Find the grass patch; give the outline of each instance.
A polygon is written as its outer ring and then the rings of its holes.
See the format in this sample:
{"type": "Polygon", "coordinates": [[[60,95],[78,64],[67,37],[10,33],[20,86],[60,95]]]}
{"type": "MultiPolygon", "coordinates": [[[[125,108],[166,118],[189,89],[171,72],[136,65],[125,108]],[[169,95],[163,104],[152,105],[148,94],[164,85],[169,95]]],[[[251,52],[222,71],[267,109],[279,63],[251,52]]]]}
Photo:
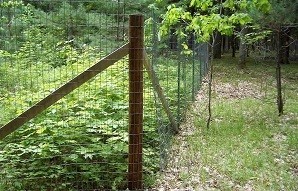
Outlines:
{"type": "Polygon", "coordinates": [[[266,190],[298,190],[297,182],[298,136],[298,111],[297,92],[298,86],[293,79],[297,79],[298,68],[298,64],[288,65],[283,67],[283,80],[285,100],[285,114],[279,118],[275,102],[275,83],[274,76],[275,72],[274,65],[255,63],[250,63],[246,71],[238,71],[235,62],[233,60],[225,58],[219,61],[215,61],[215,84],[222,86],[228,84],[231,89],[228,96],[224,96],[221,92],[213,94],[213,101],[212,105],[213,115],[213,119],[209,130],[206,129],[206,111],[198,111],[198,113],[205,113],[196,117],[194,123],[195,127],[195,133],[186,139],[191,150],[190,155],[200,155],[200,161],[193,168],[192,173],[200,174],[200,180],[207,187],[212,187],[221,190],[241,189],[266,190]],[[241,89],[240,83],[244,82],[253,85],[257,88],[251,90],[252,94],[247,94],[247,89],[241,89]],[[243,92],[243,96],[233,97],[232,90],[239,91],[234,94],[243,92]],[[255,94],[261,94],[257,100],[255,94]]]}

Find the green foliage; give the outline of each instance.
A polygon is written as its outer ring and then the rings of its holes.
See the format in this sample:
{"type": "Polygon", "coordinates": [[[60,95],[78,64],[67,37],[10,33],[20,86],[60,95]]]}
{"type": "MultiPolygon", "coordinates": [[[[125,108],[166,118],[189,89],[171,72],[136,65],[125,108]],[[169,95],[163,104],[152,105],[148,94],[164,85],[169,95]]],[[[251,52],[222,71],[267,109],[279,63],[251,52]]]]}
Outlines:
{"type": "MultiPolygon", "coordinates": [[[[116,35],[116,30],[108,30],[109,25],[116,22],[116,17],[104,14],[101,10],[89,12],[83,4],[75,3],[70,3],[63,1],[59,2],[52,11],[52,9],[45,11],[42,9],[37,9],[33,6],[36,2],[27,1],[25,4],[21,3],[15,3],[9,6],[4,3],[1,3],[1,13],[2,17],[0,19],[0,36],[1,34],[0,45],[1,49],[7,50],[11,52],[18,50],[24,42],[34,40],[28,36],[31,30],[40,30],[41,35],[45,34],[50,47],[53,43],[62,42],[67,42],[74,48],[81,48],[87,44],[95,45],[102,42],[104,43],[105,38],[110,42],[115,40],[116,35]],[[105,27],[100,26],[103,22],[108,26],[105,27]]],[[[56,66],[64,65],[65,64],[57,63],[56,66]]],[[[42,7],[41,3],[36,3],[42,7]]]]}
{"type": "Polygon", "coordinates": [[[47,12],[53,11],[58,7],[60,6],[62,2],[67,2],[64,0],[54,0],[56,1],[48,0],[37,1],[35,0],[23,0],[24,3],[28,5],[29,4],[33,6],[34,6],[35,9],[38,9],[42,11],[47,12]]]}
{"type": "Polygon", "coordinates": [[[41,65],[49,64],[50,66],[55,67],[70,64],[76,61],[78,57],[78,53],[71,45],[71,41],[60,41],[59,38],[50,32],[45,31],[47,30],[36,28],[30,28],[24,32],[24,39],[25,41],[21,47],[20,50],[15,53],[15,60],[20,60],[23,64],[24,68],[30,64],[43,64],[41,65]]]}
{"type": "Polygon", "coordinates": [[[267,12],[265,14],[261,12],[257,12],[252,10],[251,14],[254,19],[260,25],[267,28],[271,28],[272,30],[276,30],[281,25],[290,25],[298,22],[298,18],[297,14],[295,14],[298,10],[297,0],[270,0],[271,5],[271,9],[267,12]]]}
{"type": "Polygon", "coordinates": [[[186,36],[186,32],[193,31],[195,32],[197,37],[197,41],[201,41],[208,42],[214,31],[218,31],[224,35],[228,35],[232,34],[233,30],[236,25],[245,25],[252,22],[251,16],[247,12],[252,9],[255,9],[260,11],[267,12],[271,9],[268,0],[256,1],[250,1],[238,0],[240,1],[233,0],[225,1],[222,5],[219,3],[214,3],[213,1],[209,0],[200,1],[196,0],[189,1],[191,2],[186,2],[178,7],[175,6],[175,4],[168,7],[168,9],[163,18],[163,24],[160,30],[162,36],[168,33],[170,27],[176,26],[177,28],[183,27],[177,30],[177,35],[182,36],[186,36]],[[224,15],[222,12],[224,8],[234,12],[230,15],[224,15]],[[185,29],[185,25],[187,26],[185,29]]]}
{"type": "MultiPolygon", "coordinates": [[[[53,189],[55,184],[55,190],[74,190],[74,188],[82,188],[86,189],[94,187],[105,189],[118,189],[125,188],[127,164],[128,140],[127,128],[128,124],[127,112],[128,108],[128,97],[127,60],[123,60],[97,77],[50,108],[0,143],[0,167],[4,170],[0,172],[0,178],[3,183],[2,188],[8,190],[44,190],[53,189]],[[94,182],[93,186],[87,183],[94,182]],[[100,81],[105,78],[105,83],[100,81]],[[81,92],[85,92],[82,96],[81,92]],[[29,179],[23,177],[31,177],[29,179]]],[[[13,97],[6,93],[0,101],[1,105],[8,110],[12,110],[8,118],[14,116],[16,112],[20,114],[22,108],[30,106],[40,99],[40,95],[52,90],[60,83],[69,79],[68,73],[74,70],[74,64],[77,71],[83,71],[87,62],[93,57],[99,57],[99,53],[94,56],[91,50],[85,52],[78,57],[74,63],[54,68],[52,66],[53,61],[46,63],[35,63],[35,54],[39,55],[38,60],[46,59],[46,54],[40,55],[44,51],[33,49],[35,42],[37,48],[42,41],[39,37],[40,29],[35,29],[30,36],[36,38],[31,44],[24,43],[24,47],[14,55],[2,51],[2,58],[13,57],[17,62],[13,68],[24,67],[22,75],[26,76],[30,72],[36,81],[25,87],[26,81],[21,89],[16,89],[13,97]],[[60,77],[55,79],[50,76],[55,73],[59,73],[60,77]],[[43,84],[34,83],[43,80],[43,84]],[[25,95],[31,93],[30,99],[25,95]],[[21,54],[22,60],[18,59],[21,54]]],[[[158,131],[168,131],[170,127],[161,127],[157,129],[158,124],[155,115],[156,105],[152,90],[152,85],[146,75],[144,103],[144,116],[144,170],[146,185],[152,184],[156,172],[159,168],[159,138],[158,131]]],[[[161,83],[167,93],[170,102],[170,106],[173,111],[177,109],[177,96],[179,90],[181,98],[178,103],[181,110],[188,105],[192,80],[191,75],[192,71],[186,62],[181,66],[181,79],[177,78],[178,62],[173,59],[167,60],[160,58],[159,62],[160,74],[167,72],[167,75],[160,75],[161,83]],[[177,89],[177,83],[180,79],[181,83],[180,90],[177,89]]],[[[165,136],[162,142],[167,145],[162,147],[168,146],[169,137],[165,136]]],[[[167,117],[163,114],[158,118],[167,119],[162,123],[168,123],[167,117]]],[[[7,74],[10,68],[3,68],[3,74],[7,74]]],[[[181,119],[184,113],[180,112],[177,118],[181,119]]],[[[4,75],[5,80],[10,81],[9,77],[4,75]]],[[[16,87],[17,83],[12,83],[12,88],[16,87]]],[[[67,43],[60,46],[68,47],[67,43]]]]}
{"type": "MultiPolygon", "coordinates": [[[[85,1],[83,4],[87,11],[96,11],[107,14],[116,13],[118,10],[118,3],[117,1],[108,1],[110,2],[104,1],[85,1]]],[[[119,2],[120,2],[119,7],[123,7],[121,6],[123,2],[121,0],[119,2]]]]}
{"type": "Polygon", "coordinates": [[[0,47],[5,50],[12,51],[16,50],[20,44],[21,44],[22,40],[21,36],[17,35],[20,34],[22,30],[23,31],[26,26],[30,26],[32,18],[32,7],[24,5],[21,1],[2,1],[0,4],[0,37],[1,35],[0,43],[0,47]]]}
{"type": "Polygon", "coordinates": [[[271,7],[270,1],[266,0],[255,0],[251,1],[241,0],[227,0],[223,2],[223,7],[226,8],[227,8],[233,11],[237,11],[238,10],[246,12],[250,10],[252,10],[256,9],[264,13],[268,13],[270,11],[271,7]]]}
{"type": "Polygon", "coordinates": [[[235,34],[242,39],[246,44],[252,44],[266,38],[267,37],[272,34],[272,31],[263,29],[259,26],[257,25],[256,25],[249,27],[249,28],[251,32],[248,33],[243,36],[239,33],[237,33],[235,34]]]}
{"type": "MultiPolygon", "coordinates": [[[[125,188],[127,164],[128,140],[127,125],[128,127],[128,118],[126,118],[128,109],[128,93],[122,89],[128,85],[127,72],[127,62],[124,60],[111,68],[92,81],[71,94],[54,106],[43,113],[37,118],[29,122],[0,144],[1,149],[0,156],[0,161],[1,167],[0,178],[3,182],[3,187],[8,190],[46,190],[55,188],[55,190],[74,190],[74,188],[82,188],[86,189],[95,187],[105,189],[125,188]],[[99,89],[94,88],[100,79],[109,79],[110,82],[105,86],[101,86],[99,89]],[[79,92],[88,92],[82,100],[79,92]],[[95,182],[90,186],[88,182],[95,182]],[[116,173],[104,173],[106,172],[118,172],[116,173]]],[[[151,177],[158,167],[157,159],[158,155],[156,142],[158,137],[155,129],[156,125],[154,116],[150,115],[146,117],[144,130],[146,131],[144,141],[152,144],[145,145],[144,151],[145,157],[144,161],[145,171],[151,177]]],[[[154,106],[152,96],[147,96],[144,101],[149,104],[147,108],[151,108],[154,106]]],[[[27,91],[19,91],[20,97],[19,101],[23,103],[27,101],[21,95],[27,91]]],[[[72,69],[70,64],[66,70],[72,69]]],[[[48,84],[43,84],[46,86],[53,86],[48,84]]],[[[38,90],[35,94],[41,94],[38,90]]],[[[53,84],[58,83],[53,80],[53,84]]]]}
{"type": "Polygon", "coordinates": [[[148,13],[149,9],[149,6],[152,2],[152,0],[137,0],[139,1],[131,0],[122,0],[124,4],[126,4],[127,13],[132,14],[134,14],[139,13],[144,14],[148,13]]]}
{"type": "MultiPolygon", "coordinates": [[[[92,189],[88,182],[97,182],[97,188],[124,188],[127,165],[127,131],[123,128],[127,126],[127,121],[121,118],[127,111],[126,95],[124,91],[115,92],[113,87],[127,87],[127,79],[123,79],[120,83],[113,86],[103,88],[101,92],[94,90],[84,102],[78,104],[79,96],[77,92],[71,95],[27,124],[17,132],[0,143],[1,150],[0,155],[0,177],[1,181],[0,186],[1,190],[54,190],[73,190],[77,188],[92,189]],[[107,171],[119,173],[106,174],[107,171]],[[104,105],[98,102],[99,97],[104,105]]],[[[17,115],[40,99],[40,95],[46,94],[85,69],[90,60],[96,60],[103,54],[93,47],[84,48],[84,36],[96,32],[108,34],[108,30],[101,27],[98,21],[100,17],[108,18],[107,22],[112,21],[109,17],[102,14],[93,14],[88,15],[82,6],[63,3],[52,12],[46,12],[34,8],[29,4],[6,4],[1,2],[1,14],[4,14],[1,21],[1,36],[8,38],[1,38],[0,65],[1,95],[0,99],[1,125],[17,115]],[[13,22],[11,35],[6,28],[8,22],[13,22]],[[86,25],[87,17],[92,19],[86,25]],[[59,78],[52,75],[60,74],[59,78]],[[9,47],[10,42],[14,47],[9,47]]],[[[91,89],[95,84],[84,86],[84,91],[91,89]]],[[[147,170],[151,172],[157,167],[148,166],[147,170]]],[[[119,74],[113,74],[115,78],[120,79],[119,74]]],[[[146,155],[152,158],[156,153],[146,155]]],[[[124,71],[123,62],[121,67],[124,71]]]]}
{"type": "Polygon", "coordinates": [[[76,7],[66,2],[63,2],[62,4],[56,12],[52,12],[49,16],[53,18],[52,20],[53,24],[59,24],[60,27],[62,27],[66,40],[68,37],[68,40],[72,39],[76,36],[82,35],[79,33],[82,33],[86,31],[82,29],[85,27],[85,23],[87,23],[87,20],[88,16],[85,9],[81,4],[76,7]]]}

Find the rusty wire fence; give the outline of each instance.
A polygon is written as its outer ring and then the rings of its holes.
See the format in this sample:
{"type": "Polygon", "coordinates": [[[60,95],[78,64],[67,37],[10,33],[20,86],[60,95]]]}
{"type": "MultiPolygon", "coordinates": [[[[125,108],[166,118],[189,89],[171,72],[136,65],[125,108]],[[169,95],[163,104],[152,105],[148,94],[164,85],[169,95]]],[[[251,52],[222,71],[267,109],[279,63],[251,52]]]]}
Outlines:
{"type": "Polygon", "coordinates": [[[143,109],[142,114],[135,112],[136,119],[142,118],[141,142],[135,143],[131,141],[136,133],[131,131],[135,124],[130,113],[132,107],[129,103],[131,94],[140,93],[131,88],[135,86],[128,74],[135,76],[131,73],[130,62],[133,58],[126,55],[130,52],[128,43],[133,37],[129,37],[129,14],[141,11],[148,5],[122,0],[115,1],[75,0],[64,1],[34,0],[2,0],[0,4],[0,130],[0,190],[124,190],[128,188],[150,188],[156,178],[156,174],[166,163],[166,156],[175,130],[183,120],[184,112],[193,100],[208,67],[208,49],[206,45],[194,43],[194,38],[189,39],[192,53],[183,53],[179,40],[170,36],[159,40],[157,36],[160,23],[158,16],[150,11],[142,13],[145,15],[144,34],[146,51],[142,60],[145,64],[142,70],[143,78],[137,85],[143,84],[142,97],[143,109]],[[136,153],[135,146],[142,149],[136,153]],[[138,155],[142,158],[132,158],[138,155]],[[141,172],[141,178],[136,172],[141,172]]]}

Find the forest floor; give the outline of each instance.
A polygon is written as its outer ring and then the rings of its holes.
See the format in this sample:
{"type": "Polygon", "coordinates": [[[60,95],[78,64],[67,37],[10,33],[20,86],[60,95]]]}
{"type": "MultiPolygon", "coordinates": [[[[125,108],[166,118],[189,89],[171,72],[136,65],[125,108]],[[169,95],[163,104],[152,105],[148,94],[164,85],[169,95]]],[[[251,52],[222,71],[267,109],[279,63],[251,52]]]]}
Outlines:
{"type": "Polygon", "coordinates": [[[251,60],[245,70],[241,71],[237,69],[237,59],[225,58],[214,61],[214,77],[212,89],[212,120],[210,129],[206,129],[206,123],[208,115],[207,100],[208,90],[207,83],[203,84],[195,102],[190,107],[185,121],[181,126],[181,132],[173,140],[167,166],[163,171],[153,190],[242,190],[298,190],[298,98],[298,63],[282,66],[284,106],[284,115],[278,116],[276,102],[275,67],[274,61],[262,61],[251,60]]]}

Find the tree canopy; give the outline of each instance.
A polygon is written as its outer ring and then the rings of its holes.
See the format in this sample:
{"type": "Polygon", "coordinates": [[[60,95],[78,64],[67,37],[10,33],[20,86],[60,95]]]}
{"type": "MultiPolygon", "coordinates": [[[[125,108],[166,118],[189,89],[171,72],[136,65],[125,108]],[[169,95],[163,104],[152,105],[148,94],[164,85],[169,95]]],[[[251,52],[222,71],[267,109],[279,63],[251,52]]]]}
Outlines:
{"type": "MultiPolygon", "coordinates": [[[[166,34],[169,28],[179,23],[183,23],[185,27],[181,28],[176,32],[181,36],[185,36],[187,31],[195,31],[198,41],[205,41],[205,42],[209,40],[214,31],[219,31],[221,34],[228,35],[232,34],[234,28],[238,25],[242,26],[252,22],[253,20],[252,16],[249,13],[253,11],[267,13],[271,10],[271,5],[268,0],[254,0],[250,1],[244,0],[228,0],[224,1],[204,0],[205,1],[197,0],[186,0],[176,3],[169,4],[166,12],[163,16],[163,24],[161,28],[161,33],[162,35],[166,34]]],[[[165,1],[161,0],[157,0],[157,3],[165,3],[165,1]]]]}

